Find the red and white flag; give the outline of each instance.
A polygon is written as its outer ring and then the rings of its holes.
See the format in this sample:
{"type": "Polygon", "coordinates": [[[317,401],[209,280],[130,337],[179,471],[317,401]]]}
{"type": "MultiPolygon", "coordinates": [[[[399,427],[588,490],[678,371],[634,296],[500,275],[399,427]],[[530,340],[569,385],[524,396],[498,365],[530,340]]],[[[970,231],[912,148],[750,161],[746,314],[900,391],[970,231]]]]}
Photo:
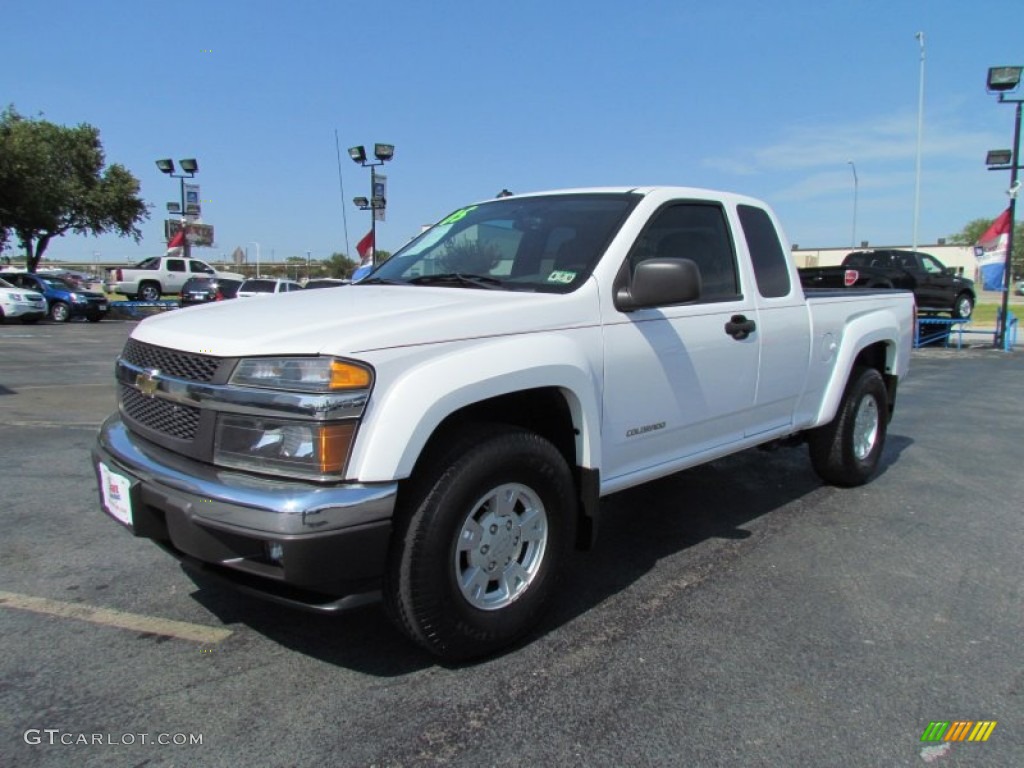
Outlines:
{"type": "Polygon", "coordinates": [[[984,290],[1002,290],[1005,277],[1005,261],[1010,229],[1010,212],[1008,207],[979,238],[975,248],[975,253],[981,275],[984,290]]]}
{"type": "Polygon", "coordinates": [[[183,227],[174,235],[168,243],[167,250],[167,256],[177,255],[182,250],[185,243],[185,232],[183,227]]]}
{"type": "Polygon", "coordinates": [[[361,260],[361,265],[372,263],[375,247],[373,230],[371,229],[357,244],[356,248],[361,260]]]}

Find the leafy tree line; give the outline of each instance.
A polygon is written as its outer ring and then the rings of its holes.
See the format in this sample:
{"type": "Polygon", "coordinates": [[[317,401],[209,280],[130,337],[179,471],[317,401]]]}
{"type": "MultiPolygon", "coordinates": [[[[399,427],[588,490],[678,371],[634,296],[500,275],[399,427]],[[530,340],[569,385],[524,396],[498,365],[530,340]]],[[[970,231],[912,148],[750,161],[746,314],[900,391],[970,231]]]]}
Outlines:
{"type": "Polygon", "coordinates": [[[20,115],[12,105],[0,112],[0,247],[13,238],[23,249],[28,270],[34,273],[52,239],[68,233],[95,235],[114,233],[140,241],[141,233],[138,225],[149,217],[149,208],[139,196],[140,183],[123,165],[115,164],[106,167],[98,129],[85,123],[72,127],[61,126],[42,119],[28,119],[20,115]]]}

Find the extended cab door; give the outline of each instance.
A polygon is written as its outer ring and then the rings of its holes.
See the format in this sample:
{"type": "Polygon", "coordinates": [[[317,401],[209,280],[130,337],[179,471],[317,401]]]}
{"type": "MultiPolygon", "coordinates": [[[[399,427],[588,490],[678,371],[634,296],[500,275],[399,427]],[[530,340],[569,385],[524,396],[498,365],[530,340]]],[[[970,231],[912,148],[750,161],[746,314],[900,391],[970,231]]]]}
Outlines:
{"type": "Polygon", "coordinates": [[[811,326],[808,306],[773,219],[766,209],[750,204],[740,204],[735,208],[743,243],[749,257],[747,261],[753,278],[750,282],[750,293],[756,293],[758,332],[760,336],[760,358],[754,408],[745,430],[747,437],[786,429],[792,424],[797,403],[805,389],[810,361],[811,326]]]}
{"type": "Polygon", "coordinates": [[[605,351],[605,385],[603,394],[602,487],[608,492],[654,477],[693,462],[687,460],[743,438],[755,400],[761,334],[755,323],[748,333],[736,332],[736,325],[755,320],[756,305],[750,293],[742,290],[734,245],[723,206],[713,201],[673,201],[658,209],[638,237],[621,269],[631,273],[641,261],[652,258],[689,259],[697,264],[704,284],[699,300],[685,304],[618,312],[604,319],[605,351]]]}

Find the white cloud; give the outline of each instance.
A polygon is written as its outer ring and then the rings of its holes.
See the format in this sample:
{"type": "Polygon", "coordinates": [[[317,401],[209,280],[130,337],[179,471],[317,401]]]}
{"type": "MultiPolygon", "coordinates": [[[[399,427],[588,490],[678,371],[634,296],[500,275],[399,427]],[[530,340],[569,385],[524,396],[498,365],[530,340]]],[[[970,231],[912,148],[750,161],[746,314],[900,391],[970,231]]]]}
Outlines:
{"type": "MultiPolygon", "coordinates": [[[[852,158],[859,170],[871,166],[891,166],[902,161],[913,163],[917,147],[917,115],[898,114],[887,116],[873,116],[833,123],[793,125],[784,129],[782,137],[773,143],[746,151],[739,151],[729,158],[708,158],[704,164],[722,171],[745,175],[774,172],[796,172],[829,167],[845,166],[852,158]]],[[[981,163],[987,149],[1005,142],[1005,137],[983,126],[964,126],[960,113],[943,114],[925,121],[921,150],[924,160],[939,163],[962,160],[981,163]]],[[[849,187],[849,168],[845,168],[847,183],[849,187]]],[[[809,188],[822,182],[809,182],[809,188]]]]}

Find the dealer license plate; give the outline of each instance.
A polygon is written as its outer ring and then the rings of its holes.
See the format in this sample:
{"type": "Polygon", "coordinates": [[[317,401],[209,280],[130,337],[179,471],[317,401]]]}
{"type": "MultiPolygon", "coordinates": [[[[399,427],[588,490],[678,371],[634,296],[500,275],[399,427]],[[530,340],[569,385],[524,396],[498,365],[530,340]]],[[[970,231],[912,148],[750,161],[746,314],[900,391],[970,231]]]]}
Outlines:
{"type": "Polygon", "coordinates": [[[99,463],[102,502],[106,510],[114,517],[128,526],[132,526],[133,522],[130,496],[131,480],[127,477],[110,470],[105,464],[99,463]]]}

